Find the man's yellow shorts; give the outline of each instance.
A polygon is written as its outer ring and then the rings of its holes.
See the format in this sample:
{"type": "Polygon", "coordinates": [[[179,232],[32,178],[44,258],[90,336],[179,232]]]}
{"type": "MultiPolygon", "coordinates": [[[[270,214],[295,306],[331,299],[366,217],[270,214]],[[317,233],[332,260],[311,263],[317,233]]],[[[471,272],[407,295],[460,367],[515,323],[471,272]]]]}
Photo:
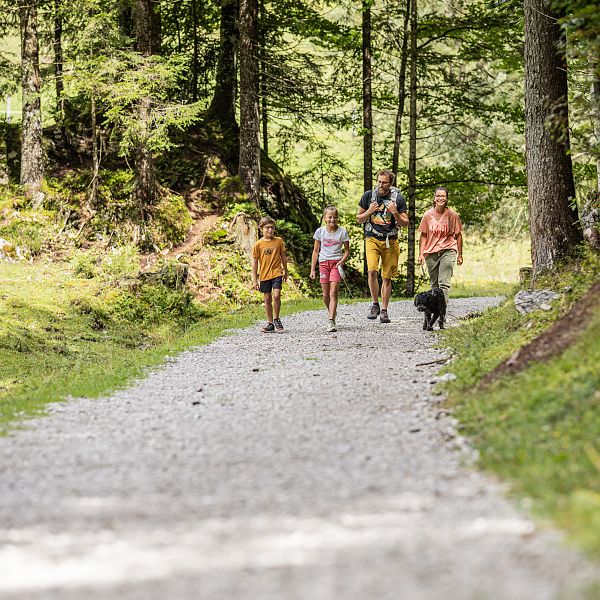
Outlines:
{"type": "Polygon", "coordinates": [[[381,259],[381,269],[382,277],[386,279],[392,279],[398,274],[398,264],[400,253],[399,243],[397,239],[389,239],[389,249],[386,245],[386,240],[373,237],[366,237],[366,247],[367,267],[369,271],[378,271],[381,259]]]}

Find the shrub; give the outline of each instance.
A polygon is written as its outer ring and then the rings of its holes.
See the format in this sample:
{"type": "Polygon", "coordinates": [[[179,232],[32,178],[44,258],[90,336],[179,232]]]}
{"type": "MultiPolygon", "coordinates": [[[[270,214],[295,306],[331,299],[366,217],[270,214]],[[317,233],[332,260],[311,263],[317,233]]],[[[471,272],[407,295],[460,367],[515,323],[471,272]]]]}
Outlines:
{"type": "Polygon", "coordinates": [[[49,213],[44,212],[20,211],[15,210],[0,223],[0,237],[7,239],[12,245],[20,248],[26,256],[34,257],[39,255],[53,238],[56,234],[56,226],[49,213]]]}
{"type": "Polygon", "coordinates": [[[71,256],[70,263],[75,274],[84,278],[90,279],[100,275],[99,260],[97,255],[88,251],[78,251],[71,256]]]}
{"type": "Polygon", "coordinates": [[[153,241],[160,248],[169,248],[181,244],[185,239],[192,224],[192,219],[183,197],[175,194],[170,194],[164,196],[159,203],[153,210],[153,218],[150,224],[150,229],[153,241]]]}
{"type": "Polygon", "coordinates": [[[134,277],[138,274],[140,265],[140,255],[139,251],[135,245],[131,243],[112,248],[110,252],[102,257],[101,267],[102,271],[109,280],[114,280],[126,277],[134,277]]]}

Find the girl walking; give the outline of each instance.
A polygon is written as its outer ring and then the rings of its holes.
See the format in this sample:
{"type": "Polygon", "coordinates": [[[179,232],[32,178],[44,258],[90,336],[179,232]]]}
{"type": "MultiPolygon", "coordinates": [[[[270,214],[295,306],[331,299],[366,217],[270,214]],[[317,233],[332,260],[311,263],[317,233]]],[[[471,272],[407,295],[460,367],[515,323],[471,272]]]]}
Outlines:
{"type": "Polygon", "coordinates": [[[329,205],[324,210],[323,218],[325,226],[318,228],[313,236],[315,241],[312,256],[310,278],[315,280],[317,261],[319,265],[319,271],[324,303],[328,310],[328,332],[336,332],[336,317],[338,301],[339,287],[343,278],[343,266],[350,254],[349,236],[347,230],[343,227],[338,225],[338,211],[335,206],[329,205]]]}

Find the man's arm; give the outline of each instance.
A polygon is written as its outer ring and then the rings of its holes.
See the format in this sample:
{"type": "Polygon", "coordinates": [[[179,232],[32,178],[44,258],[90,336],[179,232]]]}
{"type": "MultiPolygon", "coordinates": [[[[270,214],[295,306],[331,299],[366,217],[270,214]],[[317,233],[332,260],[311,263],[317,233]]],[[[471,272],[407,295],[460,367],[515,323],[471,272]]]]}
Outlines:
{"type": "MultiPolygon", "coordinates": [[[[407,212],[399,212],[395,206],[389,210],[395,218],[397,224],[402,227],[408,227],[409,223],[409,218],[407,212]]],[[[392,206],[394,205],[389,205],[392,206]]]]}
{"type": "Polygon", "coordinates": [[[359,224],[363,224],[367,222],[372,214],[377,211],[379,207],[379,203],[373,199],[367,209],[366,209],[359,205],[357,213],[357,221],[359,224]]]}
{"type": "Polygon", "coordinates": [[[406,203],[401,195],[396,202],[391,202],[388,207],[390,212],[393,216],[398,226],[404,227],[408,227],[409,223],[409,219],[408,215],[406,211],[406,203]],[[401,206],[397,205],[401,198],[401,206]]]}

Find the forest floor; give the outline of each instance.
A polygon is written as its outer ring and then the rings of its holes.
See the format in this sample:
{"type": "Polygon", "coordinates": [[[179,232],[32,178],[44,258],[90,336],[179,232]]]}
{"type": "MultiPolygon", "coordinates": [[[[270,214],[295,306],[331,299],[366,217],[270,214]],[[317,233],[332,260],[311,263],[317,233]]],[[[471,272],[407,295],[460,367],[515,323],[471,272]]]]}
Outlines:
{"type": "MultiPolygon", "coordinates": [[[[127,389],[97,400],[77,399],[49,406],[49,416],[33,420],[0,441],[0,599],[177,599],[246,600],[399,600],[574,600],[598,598],[599,568],[565,545],[561,533],[540,526],[506,500],[501,483],[472,469],[474,452],[458,432],[434,385],[445,352],[435,348],[436,336],[421,330],[421,316],[408,300],[391,303],[389,326],[366,320],[366,303],[341,306],[337,334],[325,334],[325,310],[284,315],[285,334],[260,335],[256,327],[235,331],[209,345],[185,352],[127,389]]],[[[498,298],[454,298],[449,308],[454,320],[498,303],[498,298]]]]}

